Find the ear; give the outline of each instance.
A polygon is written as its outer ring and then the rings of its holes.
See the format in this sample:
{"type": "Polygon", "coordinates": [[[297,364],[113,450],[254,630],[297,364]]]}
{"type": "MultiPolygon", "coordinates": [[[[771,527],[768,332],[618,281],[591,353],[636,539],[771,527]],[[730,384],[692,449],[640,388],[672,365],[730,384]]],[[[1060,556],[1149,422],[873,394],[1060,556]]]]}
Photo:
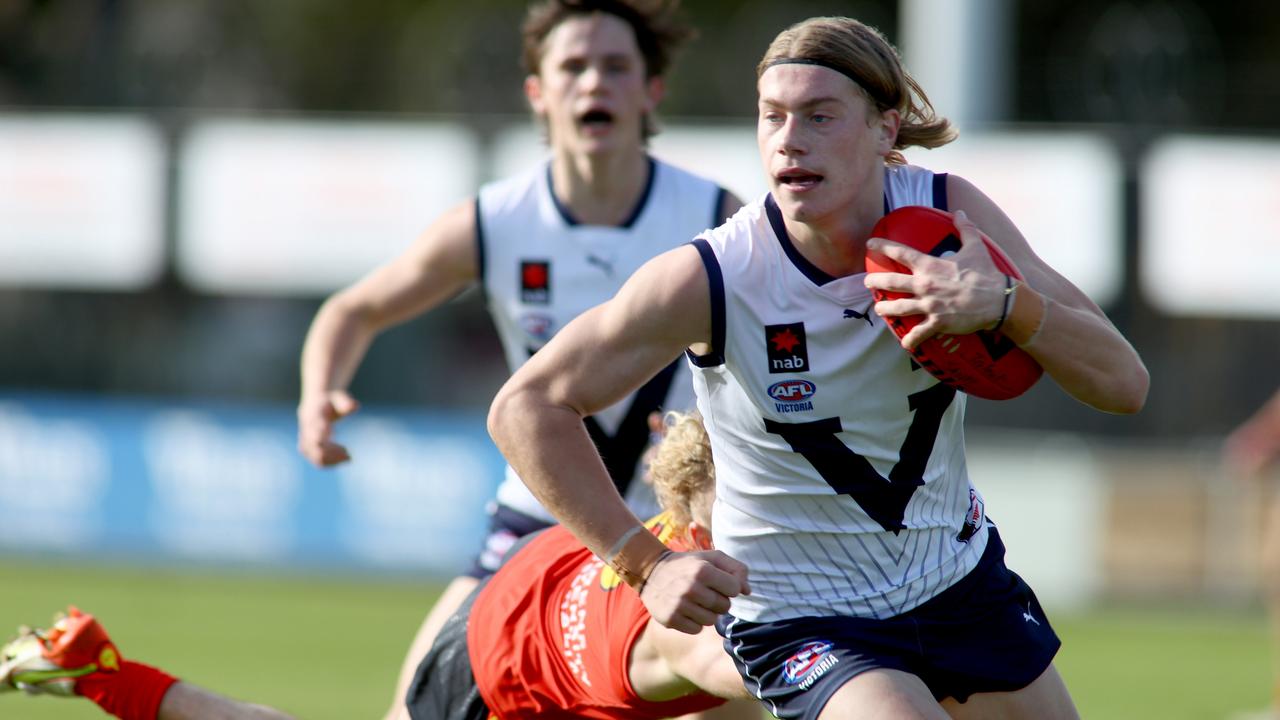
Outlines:
{"type": "Polygon", "coordinates": [[[901,121],[901,117],[897,109],[890,108],[880,113],[876,125],[879,129],[878,150],[882,156],[886,156],[893,151],[896,142],[901,121]]]}
{"type": "Polygon", "coordinates": [[[708,550],[713,549],[711,534],[710,530],[696,521],[692,521],[687,528],[687,533],[690,540],[696,549],[701,550],[708,550]]]}
{"type": "Polygon", "coordinates": [[[656,76],[649,79],[646,84],[646,95],[647,101],[645,110],[649,113],[654,112],[662,99],[665,95],[665,81],[661,76],[656,76]]]}
{"type": "Polygon", "coordinates": [[[530,74],[525,78],[523,86],[524,92],[534,114],[540,117],[545,115],[545,104],[543,100],[540,77],[535,74],[530,74]]]}

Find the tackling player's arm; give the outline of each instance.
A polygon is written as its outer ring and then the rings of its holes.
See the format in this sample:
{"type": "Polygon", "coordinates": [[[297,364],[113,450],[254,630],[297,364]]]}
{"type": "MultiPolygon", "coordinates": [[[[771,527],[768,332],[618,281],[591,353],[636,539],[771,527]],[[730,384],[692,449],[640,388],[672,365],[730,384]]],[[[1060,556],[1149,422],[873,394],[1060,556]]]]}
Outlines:
{"type": "Polygon", "coordinates": [[[301,356],[301,396],[297,410],[299,451],[315,465],[323,467],[350,460],[347,449],[332,439],[333,422],[358,409],[357,403],[346,391],[372,340],[384,330],[444,303],[478,279],[475,201],[470,199],[449,210],[428,227],[402,255],[327,299],[318,312],[308,332],[301,356]]]}
{"type": "Polygon", "coordinates": [[[914,297],[877,303],[876,311],[889,315],[927,314],[927,318],[903,338],[904,347],[913,348],[934,334],[972,332],[995,324],[1003,311],[1005,284],[977,234],[980,229],[1004,251],[1026,280],[1013,294],[1013,302],[999,330],[1032,355],[1067,393],[1095,409],[1116,413],[1135,413],[1145,404],[1150,376],[1136,351],[1090,298],[1036,255],[1017,227],[991,199],[962,177],[948,175],[947,192],[950,208],[968,217],[957,219],[963,249],[946,261],[938,261],[897,243],[871,241],[884,254],[913,268],[914,276],[885,273],[868,274],[868,287],[911,293],[914,297]]]}
{"type": "Polygon", "coordinates": [[[723,641],[714,628],[704,627],[696,636],[666,628],[651,619],[634,645],[629,663],[629,677],[636,694],[649,701],[666,701],[700,690],[709,694],[728,699],[749,699],[742,678],[724,647],[723,641]]]}
{"type": "Polygon", "coordinates": [[[641,598],[653,617],[664,625],[693,633],[729,609],[729,598],[746,591],[746,567],[717,551],[668,554],[664,545],[647,532],[616,491],[581,419],[618,401],[644,383],[691,345],[696,346],[710,338],[709,284],[700,258],[694,247],[684,246],[658,256],[641,267],[611,300],[588,311],[570,323],[513,375],[497,394],[488,417],[488,428],[500,450],[543,506],[592,551],[611,565],[630,586],[641,591],[641,598]]]}

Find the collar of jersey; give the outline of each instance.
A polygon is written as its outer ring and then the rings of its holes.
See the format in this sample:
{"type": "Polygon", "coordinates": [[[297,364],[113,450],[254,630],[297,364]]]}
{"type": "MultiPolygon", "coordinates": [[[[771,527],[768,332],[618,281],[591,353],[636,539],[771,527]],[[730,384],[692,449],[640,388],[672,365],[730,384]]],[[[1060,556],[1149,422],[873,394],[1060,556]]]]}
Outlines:
{"type": "MultiPolygon", "coordinates": [[[[628,229],[634,225],[646,207],[650,196],[656,174],[656,164],[653,158],[649,155],[648,160],[646,184],[635,206],[626,220],[616,227],[628,229]]],[[[572,213],[568,207],[561,202],[555,192],[551,164],[547,163],[546,176],[547,187],[553,204],[567,226],[578,226],[582,224],[572,213]]]]}
{"type": "MultiPolygon", "coordinates": [[[[788,258],[802,274],[817,286],[823,286],[837,279],[824,271],[805,258],[793,244],[786,229],[780,209],[770,192],[763,201],[767,217],[774,233],[788,258]]],[[[886,194],[884,201],[884,211],[886,215],[889,211],[889,200],[886,194]]]]}

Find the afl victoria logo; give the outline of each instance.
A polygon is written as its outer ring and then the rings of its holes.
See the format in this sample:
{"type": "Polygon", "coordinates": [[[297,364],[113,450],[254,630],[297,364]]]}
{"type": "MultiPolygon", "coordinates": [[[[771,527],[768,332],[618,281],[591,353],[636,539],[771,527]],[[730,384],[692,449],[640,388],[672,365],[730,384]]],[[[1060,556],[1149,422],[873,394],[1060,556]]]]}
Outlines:
{"type": "Polygon", "coordinates": [[[785,661],[783,668],[783,678],[787,685],[800,685],[801,689],[807,690],[814,682],[832,666],[838,663],[838,658],[829,652],[833,646],[832,642],[821,640],[807,642],[793,655],[785,661]]]}
{"type": "Polygon", "coordinates": [[[768,388],[768,393],[770,397],[779,402],[797,402],[811,398],[816,393],[816,386],[812,382],[801,379],[790,379],[775,383],[768,388]]]}

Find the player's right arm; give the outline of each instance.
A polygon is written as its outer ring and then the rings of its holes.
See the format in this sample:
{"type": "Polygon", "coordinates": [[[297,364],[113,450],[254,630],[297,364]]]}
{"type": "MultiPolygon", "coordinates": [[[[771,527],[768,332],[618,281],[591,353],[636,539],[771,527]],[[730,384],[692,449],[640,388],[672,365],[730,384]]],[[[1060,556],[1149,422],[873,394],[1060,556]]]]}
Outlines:
{"type": "Polygon", "coordinates": [[[694,634],[729,608],[729,598],[747,591],[745,566],[717,551],[666,554],[666,547],[643,528],[614,487],[581,419],[624,398],[691,346],[706,343],[711,336],[710,286],[696,248],[684,246],[660,255],[641,267],[611,300],[584,313],[570,323],[513,375],[499,392],[490,409],[487,425],[499,448],[542,505],[595,554],[610,563],[624,581],[637,590],[652,616],[664,625],[694,634]]]}
{"type": "Polygon", "coordinates": [[[299,451],[312,463],[323,468],[351,459],[347,449],[332,439],[333,424],[359,407],[346,390],[374,338],[383,330],[437,307],[476,281],[478,272],[476,213],[474,198],[450,209],[425,230],[403,254],[330,297],[319,310],[308,331],[301,356],[301,395],[297,410],[299,451]]]}

